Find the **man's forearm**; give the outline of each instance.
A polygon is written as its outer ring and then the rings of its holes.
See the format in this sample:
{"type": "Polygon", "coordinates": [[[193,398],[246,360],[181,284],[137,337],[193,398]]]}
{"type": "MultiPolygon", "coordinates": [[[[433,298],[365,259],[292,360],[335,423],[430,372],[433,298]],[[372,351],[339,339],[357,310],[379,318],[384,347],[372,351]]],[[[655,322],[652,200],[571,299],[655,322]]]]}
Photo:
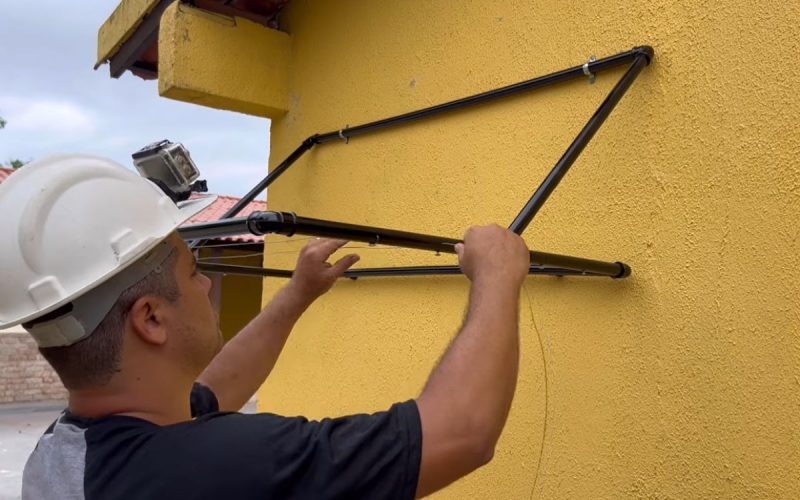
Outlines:
{"type": "Polygon", "coordinates": [[[471,289],[469,307],[464,325],[427,383],[423,395],[429,392],[436,393],[436,397],[450,400],[449,406],[454,414],[471,415],[483,429],[491,429],[490,435],[496,440],[505,422],[515,390],[519,363],[518,316],[519,290],[504,284],[487,284],[475,283],[471,289]]]}
{"type": "Polygon", "coordinates": [[[237,411],[250,399],[267,377],[273,368],[294,325],[313,300],[295,290],[291,283],[281,289],[264,309],[232,339],[228,342],[197,380],[210,387],[217,397],[222,411],[237,411]]]}
{"type": "Polygon", "coordinates": [[[417,494],[423,496],[444,486],[475,469],[490,459],[497,441],[506,421],[515,390],[519,363],[518,314],[519,288],[505,283],[474,283],[470,293],[470,303],[465,323],[429,379],[417,402],[424,423],[423,442],[429,443],[424,449],[423,461],[426,466],[421,473],[417,494]]]}

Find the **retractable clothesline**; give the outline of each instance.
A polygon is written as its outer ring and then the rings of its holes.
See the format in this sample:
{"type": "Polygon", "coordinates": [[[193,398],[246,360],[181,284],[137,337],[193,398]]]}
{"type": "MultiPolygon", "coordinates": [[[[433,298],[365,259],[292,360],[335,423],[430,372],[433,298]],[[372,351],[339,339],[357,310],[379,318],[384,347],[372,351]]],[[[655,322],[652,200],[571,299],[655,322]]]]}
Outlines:
{"type": "MultiPolygon", "coordinates": [[[[543,76],[442,104],[360,125],[308,137],[292,153],[217,221],[183,226],[178,232],[184,240],[195,241],[195,248],[202,248],[206,239],[250,233],[256,235],[273,234],[318,236],[455,254],[454,245],[462,240],[451,238],[303,217],[291,212],[256,211],[247,217],[234,217],[279,177],[306,152],[315,146],[335,141],[349,142],[350,138],[405,124],[457,109],[569,80],[586,77],[593,79],[595,74],[629,63],[628,68],[510,225],[510,229],[519,234],[523,232],[644,67],[649,64],[653,56],[653,48],[641,45],[628,51],[543,76]]],[[[624,278],[630,274],[630,267],[621,262],[609,262],[535,251],[531,251],[531,274],[594,276],[624,278]]],[[[346,277],[449,274],[460,274],[459,266],[416,266],[412,267],[367,268],[349,270],[346,277]]],[[[204,263],[198,267],[207,272],[276,277],[291,277],[291,270],[204,263]]]]}

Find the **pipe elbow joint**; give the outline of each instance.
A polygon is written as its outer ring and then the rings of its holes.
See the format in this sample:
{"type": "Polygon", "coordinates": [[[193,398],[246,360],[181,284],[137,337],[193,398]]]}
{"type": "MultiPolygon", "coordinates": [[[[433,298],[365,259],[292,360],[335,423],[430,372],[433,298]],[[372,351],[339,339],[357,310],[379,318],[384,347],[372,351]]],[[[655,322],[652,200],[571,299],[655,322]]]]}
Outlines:
{"type": "Polygon", "coordinates": [[[648,66],[654,57],[654,50],[652,46],[646,45],[641,46],[633,47],[632,51],[638,55],[642,55],[646,58],[648,66]]]}

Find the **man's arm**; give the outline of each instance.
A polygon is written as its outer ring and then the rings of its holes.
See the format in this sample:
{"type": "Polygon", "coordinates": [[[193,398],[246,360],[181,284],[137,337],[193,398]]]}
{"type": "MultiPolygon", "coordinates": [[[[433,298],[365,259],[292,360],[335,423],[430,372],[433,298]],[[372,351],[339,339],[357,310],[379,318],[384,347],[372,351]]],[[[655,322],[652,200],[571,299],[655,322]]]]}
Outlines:
{"type": "Polygon", "coordinates": [[[338,278],[359,259],[357,255],[347,255],[332,265],[327,262],[328,258],[347,242],[339,240],[317,239],[312,241],[301,250],[293,277],[287,285],[281,289],[263,310],[233,338],[229,341],[199,377],[197,381],[211,388],[217,398],[221,411],[238,411],[252,396],[271,372],[295,323],[312,302],[330,289],[338,278]]]}
{"type": "Polygon", "coordinates": [[[473,227],[466,232],[464,245],[457,248],[462,269],[472,282],[468,312],[464,324],[439,364],[433,371],[417,402],[422,426],[422,455],[417,497],[428,495],[485,464],[492,458],[494,448],[506,421],[516,386],[519,352],[518,329],[518,308],[520,287],[527,274],[530,263],[528,248],[519,236],[498,226],[473,227]]]}

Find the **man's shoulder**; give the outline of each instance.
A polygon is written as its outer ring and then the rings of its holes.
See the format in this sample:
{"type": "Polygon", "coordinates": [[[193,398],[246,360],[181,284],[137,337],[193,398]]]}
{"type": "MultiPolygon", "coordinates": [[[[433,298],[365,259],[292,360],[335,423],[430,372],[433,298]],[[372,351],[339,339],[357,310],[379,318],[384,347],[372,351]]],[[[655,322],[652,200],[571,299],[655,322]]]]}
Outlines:
{"type": "Polygon", "coordinates": [[[159,426],[133,417],[115,416],[98,419],[84,419],[70,415],[63,416],[43,438],[29,461],[24,482],[30,486],[28,498],[49,499],[48,492],[68,492],[77,498],[220,498],[232,495],[236,498],[261,498],[290,490],[303,497],[325,498],[324,491],[337,498],[411,498],[416,486],[421,448],[419,418],[413,401],[393,406],[388,412],[311,421],[303,417],[286,417],[268,413],[249,414],[212,412],[190,421],[164,426],[159,426]],[[317,479],[309,482],[309,473],[317,479]]]}
{"type": "Polygon", "coordinates": [[[24,467],[22,495],[23,499],[82,498],[86,451],[86,421],[71,421],[69,413],[65,411],[48,428],[39,440],[24,467]]]}

